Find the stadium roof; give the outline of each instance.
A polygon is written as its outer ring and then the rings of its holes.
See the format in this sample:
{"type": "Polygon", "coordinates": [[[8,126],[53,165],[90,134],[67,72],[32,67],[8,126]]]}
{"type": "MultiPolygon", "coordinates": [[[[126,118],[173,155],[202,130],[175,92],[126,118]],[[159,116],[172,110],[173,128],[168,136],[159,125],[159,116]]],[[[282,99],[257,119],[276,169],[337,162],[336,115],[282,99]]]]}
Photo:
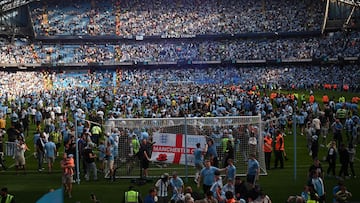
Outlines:
{"type": "Polygon", "coordinates": [[[4,0],[0,1],[0,13],[5,13],[11,10],[21,7],[30,3],[34,1],[40,1],[38,0],[4,0]]]}
{"type": "Polygon", "coordinates": [[[336,0],[339,2],[347,4],[352,6],[359,7],[360,7],[360,0],[336,0]]]}

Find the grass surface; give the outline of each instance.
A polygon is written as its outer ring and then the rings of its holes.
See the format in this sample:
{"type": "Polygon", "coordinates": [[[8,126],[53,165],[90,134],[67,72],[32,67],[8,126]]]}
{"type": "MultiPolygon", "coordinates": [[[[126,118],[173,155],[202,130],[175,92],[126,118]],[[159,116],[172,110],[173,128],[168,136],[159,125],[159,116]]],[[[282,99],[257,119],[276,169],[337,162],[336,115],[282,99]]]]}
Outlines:
{"type": "MultiPolygon", "coordinates": [[[[285,162],[285,169],[270,170],[267,176],[260,177],[259,183],[265,192],[270,196],[274,203],[281,203],[285,201],[289,195],[300,194],[306,182],[308,169],[312,162],[311,158],[307,153],[306,148],[305,137],[299,135],[296,137],[297,147],[296,176],[294,176],[294,139],[293,135],[289,134],[285,138],[285,143],[287,155],[290,159],[285,162]]],[[[27,142],[32,151],[26,152],[27,160],[27,175],[20,174],[16,175],[13,165],[15,161],[7,157],[7,165],[12,167],[6,171],[0,171],[0,187],[8,187],[10,193],[15,195],[17,203],[33,203],[50,189],[55,189],[61,187],[61,176],[59,160],[55,162],[55,171],[51,174],[47,174],[46,172],[38,173],[37,168],[36,161],[32,155],[34,151],[32,140],[31,136],[27,142]]],[[[114,183],[104,179],[100,174],[100,179],[96,182],[92,181],[88,182],[82,180],[80,184],[74,184],[72,200],[65,197],[65,202],[70,203],[74,203],[79,202],[83,203],[90,202],[90,194],[93,192],[102,203],[122,202],[124,193],[127,189],[132,184],[130,179],[117,179],[114,183]]],[[[349,179],[345,181],[347,187],[353,194],[352,201],[360,201],[360,177],[357,179],[349,179]]],[[[331,202],[332,194],[332,188],[338,181],[334,178],[325,178],[325,184],[327,196],[327,202],[331,202]]],[[[353,93],[346,93],[326,91],[329,96],[335,96],[336,100],[340,95],[345,95],[348,101],[357,94],[353,93]]],[[[141,186],[135,186],[145,197],[146,193],[154,184],[156,180],[155,178],[153,181],[141,186]]],[[[162,169],[156,168],[157,172],[149,170],[151,175],[156,175],[165,172],[171,173],[173,171],[167,168],[162,169]]],[[[356,173],[360,176],[360,162],[358,153],[355,160],[356,173]]],[[[187,183],[184,177],[185,184],[196,188],[192,178],[188,178],[187,183]]],[[[315,93],[318,101],[321,100],[324,91],[316,91],[315,93]]],[[[320,148],[319,157],[325,156],[327,150],[324,148],[320,148]]],[[[177,170],[185,170],[184,166],[179,165],[177,170]]],[[[327,168],[327,163],[322,163],[325,172],[327,168]]],[[[341,168],[338,162],[336,173],[341,168]]],[[[272,157],[272,164],[275,158],[272,157]]],[[[31,131],[30,135],[34,134],[31,131]]],[[[359,153],[359,146],[357,150],[359,153]]]]}

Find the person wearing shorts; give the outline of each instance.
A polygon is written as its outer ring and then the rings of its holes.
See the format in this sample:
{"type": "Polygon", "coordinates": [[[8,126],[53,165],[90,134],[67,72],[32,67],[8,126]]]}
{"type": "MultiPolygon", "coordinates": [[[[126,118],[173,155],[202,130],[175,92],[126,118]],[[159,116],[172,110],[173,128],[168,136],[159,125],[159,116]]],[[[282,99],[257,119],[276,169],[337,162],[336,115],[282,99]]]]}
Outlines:
{"type": "Polygon", "coordinates": [[[50,173],[52,172],[53,164],[55,160],[55,155],[56,157],[57,150],[56,146],[51,137],[49,137],[49,142],[45,143],[44,147],[46,152],[45,154],[48,165],[48,172],[50,173]]]}
{"type": "Polygon", "coordinates": [[[22,137],[19,137],[17,141],[16,147],[15,158],[16,172],[17,174],[18,170],[24,170],[24,173],[26,173],[25,168],[25,151],[29,149],[28,148],[24,141],[22,137]]]}
{"type": "Polygon", "coordinates": [[[72,187],[74,171],[75,164],[74,161],[73,156],[71,153],[68,157],[67,153],[65,153],[63,154],[63,158],[61,161],[61,167],[63,171],[62,178],[62,182],[64,186],[66,194],[67,192],[70,199],[72,196],[72,187]]]}

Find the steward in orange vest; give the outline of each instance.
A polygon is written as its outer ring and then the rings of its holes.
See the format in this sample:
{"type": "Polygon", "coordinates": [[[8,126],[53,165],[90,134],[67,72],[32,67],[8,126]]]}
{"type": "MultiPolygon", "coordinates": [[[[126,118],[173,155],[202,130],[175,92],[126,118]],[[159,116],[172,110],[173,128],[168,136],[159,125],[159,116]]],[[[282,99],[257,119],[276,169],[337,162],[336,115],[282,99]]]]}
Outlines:
{"type": "Polygon", "coordinates": [[[325,93],[322,98],[322,102],[325,104],[328,104],[329,102],[329,98],[325,93]]]}
{"type": "Polygon", "coordinates": [[[314,95],[310,95],[309,99],[309,103],[311,103],[311,104],[315,102],[315,99],[314,95]]]}
{"type": "Polygon", "coordinates": [[[270,134],[268,133],[264,138],[264,143],[263,150],[265,154],[265,159],[266,169],[269,170],[270,170],[270,163],[271,159],[272,147],[273,141],[270,134]]]}
{"type": "Polygon", "coordinates": [[[282,134],[279,130],[277,133],[275,147],[275,168],[277,168],[279,161],[280,163],[280,168],[284,168],[284,159],[283,155],[284,151],[284,139],[282,134]]]}

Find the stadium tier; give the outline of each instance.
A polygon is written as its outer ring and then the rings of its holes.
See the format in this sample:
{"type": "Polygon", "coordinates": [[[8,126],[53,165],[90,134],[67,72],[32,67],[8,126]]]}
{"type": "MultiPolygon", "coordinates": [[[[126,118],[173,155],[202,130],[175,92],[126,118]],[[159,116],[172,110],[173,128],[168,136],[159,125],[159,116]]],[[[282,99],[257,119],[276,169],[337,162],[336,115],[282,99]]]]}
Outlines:
{"type": "Polygon", "coordinates": [[[132,36],[176,36],[191,35],[214,34],[233,34],[251,32],[273,32],[296,31],[309,31],[320,30],[324,13],[324,2],[307,0],[302,1],[292,0],[282,1],[278,0],[274,1],[251,1],[241,0],[237,1],[225,0],[198,0],[194,1],[190,0],[181,0],[171,1],[167,0],[125,1],[94,1],[72,0],[71,3],[65,1],[47,0],[33,5],[31,11],[35,32],[40,35],[115,35],[127,37],[132,36]]]}
{"type": "Polygon", "coordinates": [[[275,39],[247,39],[225,40],[208,40],[202,41],[190,40],[176,41],[162,40],[151,42],[146,41],[99,44],[94,43],[82,44],[43,44],[40,42],[32,42],[24,38],[20,38],[10,42],[4,39],[1,43],[2,47],[0,50],[0,64],[4,65],[15,64],[60,64],[64,65],[69,64],[83,64],[96,63],[113,64],[119,62],[130,62],[134,63],[145,62],[173,62],[175,63],[183,61],[186,63],[195,61],[199,62],[220,61],[255,60],[290,60],[313,59],[325,59],[343,57],[360,57],[360,32],[355,32],[347,33],[337,32],[326,36],[297,38],[275,39]]]}

